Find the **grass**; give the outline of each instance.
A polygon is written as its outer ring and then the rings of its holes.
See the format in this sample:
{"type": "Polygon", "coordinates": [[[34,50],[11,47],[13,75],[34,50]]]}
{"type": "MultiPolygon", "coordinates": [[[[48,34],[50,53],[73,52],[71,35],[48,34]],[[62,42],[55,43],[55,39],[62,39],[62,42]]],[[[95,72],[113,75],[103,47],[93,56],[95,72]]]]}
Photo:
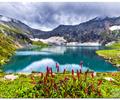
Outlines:
{"type": "Polygon", "coordinates": [[[4,64],[14,53],[14,51],[15,51],[17,47],[12,40],[12,39],[7,36],[6,36],[2,33],[0,33],[0,65],[4,64]]]}
{"type": "Polygon", "coordinates": [[[75,73],[71,74],[72,73],[66,73],[62,74],[58,73],[54,74],[54,75],[50,73],[49,74],[45,73],[43,75],[40,73],[33,73],[27,76],[25,75],[16,74],[20,77],[19,78],[13,81],[8,80],[4,80],[3,78],[5,74],[1,73],[0,74],[0,98],[114,98],[120,98],[120,74],[119,72],[115,72],[113,73],[97,73],[96,76],[92,77],[91,73],[87,73],[87,76],[86,73],[79,73],[79,78],[75,73]],[[114,79],[116,80],[114,81],[109,81],[104,79],[104,77],[110,77],[114,79]],[[109,83],[109,87],[108,85],[109,83]]]}
{"type": "Polygon", "coordinates": [[[107,46],[109,49],[110,50],[97,50],[96,53],[100,56],[106,59],[110,62],[118,67],[120,67],[120,42],[116,42],[116,43],[111,44],[113,45],[107,46]]]}
{"type": "Polygon", "coordinates": [[[26,91],[29,87],[29,90],[32,86],[30,83],[30,78],[25,76],[26,75],[19,75],[19,79],[14,80],[16,81],[4,80],[3,77],[5,74],[1,74],[0,79],[0,98],[13,98],[17,96],[17,93],[22,93],[22,91],[26,91]]]}
{"type": "Polygon", "coordinates": [[[14,53],[16,49],[20,47],[22,43],[23,44],[27,44],[31,41],[29,39],[22,35],[25,33],[23,31],[12,26],[6,25],[8,24],[2,24],[1,22],[0,27],[0,68],[1,66],[1,65],[5,64],[14,53]]]}
{"type": "Polygon", "coordinates": [[[46,43],[44,43],[40,41],[32,41],[32,45],[33,45],[37,46],[41,48],[46,47],[48,47],[48,44],[46,43]]]}
{"type": "Polygon", "coordinates": [[[111,45],[107,46],[108,48],[113,49],[120,49],[120,42],[119,41],[115,43],[114,43],[111,45]]]}
{"type": "Polygon", "coordinates": [[[97,54],[102,57],[106,59],[113,64],[119,67],[120,63],[120,50],[99,50],[95,52],[97,53],[97,54]]]}

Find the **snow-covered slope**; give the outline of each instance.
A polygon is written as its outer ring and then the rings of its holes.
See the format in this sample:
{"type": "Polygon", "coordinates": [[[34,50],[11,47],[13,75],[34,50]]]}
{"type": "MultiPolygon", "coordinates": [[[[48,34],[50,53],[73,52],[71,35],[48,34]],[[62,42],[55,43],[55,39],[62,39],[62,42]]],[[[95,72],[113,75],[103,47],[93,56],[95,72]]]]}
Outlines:
{"type": "Polygon", "coordinates": [[[9,22],[11,21],[11,19],[7,17],[1,16],[0,17],[0,21],[9,22]]]}
{"type": "Polygon", "coordinates": [[[109,29],[112,31],[116,30],[120,30],[120,26],[114,25],[116,26],[111,26],[109,29]]]}

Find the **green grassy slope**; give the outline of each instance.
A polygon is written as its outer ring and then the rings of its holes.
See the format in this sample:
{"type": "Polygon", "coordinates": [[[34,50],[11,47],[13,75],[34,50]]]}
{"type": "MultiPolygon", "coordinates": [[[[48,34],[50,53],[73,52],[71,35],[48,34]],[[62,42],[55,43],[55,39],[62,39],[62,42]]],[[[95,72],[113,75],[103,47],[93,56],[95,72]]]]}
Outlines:
{"type": "Polygon", "coordinates": [[[108,48],[115,49],[120,49],[120,41],[116,42],[111,45],[107,46],[108,48]]]}
{"type": "Polygon", "coordinates": [[[6,36],[2,33],[0,33],[0,65],[4,64],[8,59],[8,58],[12,56],[17,47],[17,45],[15,45],[15,44],[11,38],[7,36],[6,36]]]}
{"type": "Polygon", "coordinates": [[[14,53],[14,51],[18,48],[22,47],[22,46],[30,43],[31,42],[30,39],[25,35],[28,33],[25,33],[21,30],[13,27],[9,27],[11,26],[6,24],[0,23],[0,66],[6,62],[14,53]]]}
{"type": "Polygon", "coordinates": [[[22,45],[26,44],[31,43],[30,39],[27,37],[28,33],[24,33],[26,32],[22,31],[22,28],[21,30],[15,27],[9,26],[6,24],[0,23],[0,32],[4,34],[6,34],[13,39],[14,42],[20,44],[18,45],[22,45]]]}
{"type": "Polygon", "coordinates": [[[106,47],[109,47],[109,50],[100,50],[96,51],[97,54],[102,57],[106,59],[110,62],[118,67],[120,67],[120,42],[115,42],[117,43],[113,43],[112,45],[106,47]]]}

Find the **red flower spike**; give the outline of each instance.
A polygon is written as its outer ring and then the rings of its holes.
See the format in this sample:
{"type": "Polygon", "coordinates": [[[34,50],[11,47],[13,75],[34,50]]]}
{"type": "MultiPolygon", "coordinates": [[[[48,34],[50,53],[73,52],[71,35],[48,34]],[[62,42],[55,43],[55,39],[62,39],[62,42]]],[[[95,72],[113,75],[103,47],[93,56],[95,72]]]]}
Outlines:
{"type": "Polygon", "coordinates": [[[72,68],[72,76],[74,76],[74,70],[72,68]]]}
{"type": "Polygon", "coordinates": [[[84,61],[81,61],[80,63],[80,67],[82,70],[83,62],[84,61]]]}
{"type": "Polygon", "coordinates": [[[64,78],[65,82],[66,81],[70,79],[67,77],[64,78]]]}
{"type": "Polygon", "coordinates": [[[98,80],[98,85],[99,87],[102,83],[102,80],[98,80]]]}
{"type": "Polygon", "coordinates": [[[66,69],[64,69],[63,74],[65,74],[66,73],[66,69]]]}
{"type": "Polygon", "coordinates": [[[57,90],[58,88],[56,83],[54,83],[54,89],[57,90]]]}
{"type": "Polygon", "coordinates": [[[46,67],[47,73],[49,73],[49,67],[48,66],[46,67]]]}
{"type": "Polygon", "coordinates": [[[84,91],[87,95],[88,93],[88,87],[86,87],[84,91]]]}
{"type": "Polygon", "coordinates": [[[92,83],[91,86],[92,91],[95,91],[94,85],[92,83]]]}
{"type": "Polygon", "coordinates": [[[56,68],[60,67],[59,66],[56,62],[56,68]]]}
{"type": "Polygon", "coordinates": [[[52,70],[52,68],[50,68],[51,77],[54,77],[52,70]]]}
{"type": "Polygon", "coordinates": [[[99,97],[102,96],[102,95],[99,91],[98,94],[99,97]]]}
{"type": "Polygon", "coordinates": [[[112,76],[117,76],[117,74],[116,73],[112,73],[112,76]]]}
{"type": "Polygon", "coordinates": [[[32,84],[36,84],[36,82],[31,82],[32,84]]]}
{"type": "Polygon", "coordinates": [[[57,69],[57,72],[59,72],[59,66],[57,69]]]}
{"type": "Polygon", "coordinates": [[[52,78],[51,82],[51,86],[54,82],[54,81],[52,78]]]}
{"type": "Polygon", "coordinates": [[[60,81],[59,79],[60,84],[64,83],[64,81],[60,79],[60,81]]]}
{"type": "Polygon", "coordinates": [[[82,69],[80,69],[80,73],[82,73],[82,69]]]}
{"type": "Polygon", "coordinates": [[[92,72],[91,75],[92,78],[94,78],[94,72],[92,72]]]}
{"type": "Polygon", "coordinates": [[[59,71],[59,66],[56,62],[56,67],[58,73],[59,71]]]}
{"type": "Polygon", "coordinates": [[[34,77],[32,76],[31,77],[31,78],[34,82],[34,77]]]}
{"type": "Polygon", "coordinates": [[[45,88],[45,92],[49,93],[49,89],[47,88],[45,88]]]}
{"type": "Polygon", "coordinates": [[[53,72],[52,71],[52,67],[51,70],[51,75],[53,72]]]}
{"type": "Polygon", "coordinates": [[[85,81],[87,77],[87,72],[85,72],[85,81]]]}
{"type": "Polygon", "coordinates": [[[72,77],[75,82],[76,80],[76,79],[73,75],[72,77]]]}
{"type": "Polygon", "coordinates": [[[80,77],[80,73],[77,69],[77,76],[79,80],[80,77]]]}
{"type": "Polygon", "coordinates": [[[48,77],[49,75],[49,73],[47,72],[45,77],[48,77]]]}
{"type": "Polygon", "coordinates": [[[79,73],[78,69],[77,72],[78,73],[79,73]]]}
{"type": "Polygon", "coordinates": [[[38,84],[43,84],[43,81],[39,81],[38,84]]]}
{"type": "Polygon", "coordinates": [[[44,77],[44,83],[45,85],[47,81],[47,77],[44,77]]]}

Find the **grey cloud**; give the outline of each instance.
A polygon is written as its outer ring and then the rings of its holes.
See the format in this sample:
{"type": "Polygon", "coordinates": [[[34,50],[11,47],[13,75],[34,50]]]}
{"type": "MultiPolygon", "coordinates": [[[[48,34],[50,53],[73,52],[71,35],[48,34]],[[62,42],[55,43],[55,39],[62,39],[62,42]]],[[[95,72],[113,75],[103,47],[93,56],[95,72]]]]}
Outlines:
{"type": "Polygon", "coordinates": [[[72,3],[36,3],[17,3],[13,2],[11,3],[0,3],[0,13],[1,15],[5,15],[9,17],[15,18],[19,20],[24,22],[32,27],[41,29],[43,30],[52,29],[56,27],[61,24],[67,24],[65,25],[71,24],[73,25],[78,24],[85,21],[89,20],[97,16],[120,16],[120,3],[86,3],[82,3],[78,2],[72,3]]]}

